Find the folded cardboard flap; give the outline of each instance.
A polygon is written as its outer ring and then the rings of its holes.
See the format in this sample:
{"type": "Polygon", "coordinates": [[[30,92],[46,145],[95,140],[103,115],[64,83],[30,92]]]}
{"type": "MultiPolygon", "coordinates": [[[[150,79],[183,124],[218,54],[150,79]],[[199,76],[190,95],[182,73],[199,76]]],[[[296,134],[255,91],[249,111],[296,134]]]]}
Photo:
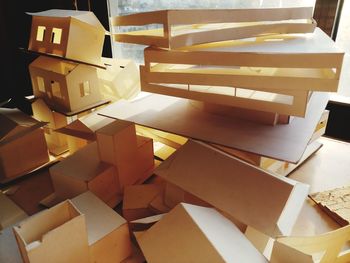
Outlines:
{"type": "Polygon", "coordinates": [[[150,204],[156,196],[160,195],[162,190],[160,185],[152,184],[144,184],[142,185],[134,185],[126,187],[124,191],[123,208],[123,215],[128,221],[132,221],[137,219],[144,218],[150,216],[154,214],[149,208],[150,204]]]}
{"type": "Polygon", "coordinates": [[[47,210],[41,212],[25,220],[13,228],[20,251],[24,262],[60,262],[70,260],[77,262],[88,262],[88,247],[86,227],[84,217],[71,202],[67,200],[47,210]]]}
{"type": "Polygon", "coordinates": [[[90,255],[90,262],[120,262],[131,255],[131,246],[128,226],[126,220],[108,206],[91,192],[88,191],[72,199],[71,202],[85,215],[90,255]]]}
{"type": "Polygon", "coordinates": [[[144,254],[147,261],[152,262],[267,262],[267,260],[259,253],[234,224],[227,219],[214,209],[202,207],[182,203],[178,205],[149,229],[141,234],[136,235],[137,240],[144,254]]]}
{"type": "Polygon", "coordinates": [[[308,193],[309,186],[292,180],[287,178],[276,176],[233,157],[202,143],[189,141],[181,148],[160,165],[154,173],[171,183],[235,218],[243,223],[254,227],[262,232],[274,237],[282,234],[287,235],[291,232],[293,226],[308,193]]]}

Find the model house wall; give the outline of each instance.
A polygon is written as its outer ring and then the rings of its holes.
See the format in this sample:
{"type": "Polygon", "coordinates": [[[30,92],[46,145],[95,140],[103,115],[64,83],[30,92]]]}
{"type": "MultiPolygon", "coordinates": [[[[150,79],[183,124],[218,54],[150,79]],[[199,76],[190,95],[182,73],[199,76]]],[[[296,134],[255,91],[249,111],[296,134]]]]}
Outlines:
{"type": "Polygon", "coordinates": [[[36,13],[27,13],[33,16],[31,32],[29,44],[29,50],[57,55],[62,57],[94,64],[100,64],[100,58],[102,53],[105,31],[102,25],[93,13],[88,11],[60,10],[54,9],[36,13]]]}
{"type": "Polygon", "coordinates": [[[4,182],[25,174],[26,173],[44,164],[49,161],[49,158],[43,130],[41,127],[46,124],[39,122],[16,109],[8,109],[0,108],[0,181],[4,182]]]}
{"type": "Polygon", "coordinates": [[[101,97],[99,89],[99,81],[98,81],[96,68],[82,64],[41,56],[29,65],[29,69],[33,88],[33,92],[36,97],[43,98],[48,105],[52,108],[62,112],[72,112],[77,111],[83,108],[101,101],[101,97]]]}

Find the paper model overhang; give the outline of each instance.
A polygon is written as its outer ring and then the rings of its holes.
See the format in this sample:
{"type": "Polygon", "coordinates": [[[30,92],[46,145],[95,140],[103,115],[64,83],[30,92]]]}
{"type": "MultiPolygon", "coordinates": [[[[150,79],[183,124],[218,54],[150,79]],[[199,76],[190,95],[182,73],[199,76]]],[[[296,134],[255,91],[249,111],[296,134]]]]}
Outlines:
{"type": "Polygon", "coordinates": [[[113,119],[104,117],[99,115],[95,112],[85,116],[84,116],[76,120],[64,127],[56,130],[58,132],[68,135],[91,141],[96,139],[95,131],[105,126],[114,121],[113,119]]]}
{"type": "Polygon", "coordinates": [[[0,108],[0,146],[8,143],[37,129],[46,125],[46,122],[40,122],[29,116],[17,109],[0,108]]]}
{"type": "Polygon", "coordinates": [[[213,208],[208,208],[181,203],[166,215],[158,222],[145,232],[135,234],[138,242],[148,262],[249,262],[267,262],[266,258],[263,257],[234,224],[224,217],[213,208]]]}
{"type": "Polygon", "coordinates": [[[199,140],[245,151],[275,159],[293,163],[297,163],[302,156],[310,140],[328,102],[328,94],[324,92],[314,92],[310,99],[305,118],[295,117],[291,123],[287,125],[283,125],[269,126],[247,121],[234,117],[222,116],[203,111],[191,103],[191,100],[155,94],[143,97],[130,102],[122,100],[108,106],[99,111],[101,115],[117,119],[127,120],[135,123],[141,125],[199,140]]]}
{"type": "Polygon", "coordinates": [[[112,26],[142,26],[156,24],[160,24],[164,28],[145,30],[141,30],[114,34],[114,41],[170,48],[175,48],[204,43],[259,36],[265,34],[290,33],[298,33],[313,32],[316,24],[312,17],[313,7],[298,7],[296,8],[277,8],[255,9],[198,9],[176,10],[165,10],[140,13],[115,17],[111,19],[112,26]]]}
{"type": "Polygon", "coordinates": [[[272,237],[283,235],[289,235],[307,196],[309,190],[309,186],[284,177],[276,176],[213,148],[205,144],[192,141],[189,141],[172,155],[157,168],[154,173],[162,178],[199,198],[240,221],[245,224],[251,226],[272,237]]]}
{"type": "Polygon", "coordinates": [[[191,99],[207,102],[296,116],[304,117],[310,91],[337,91],[344,53],[336,48],[334,42],[321,30],[317,28],[314,33],[306,34],[280,35],[267,36],[251,39],[228,41],[182,48],[181,50],[169,50],[152,47],[145,49],[145,66],[141,66],[141,87],[143,91],[191,99]]]}

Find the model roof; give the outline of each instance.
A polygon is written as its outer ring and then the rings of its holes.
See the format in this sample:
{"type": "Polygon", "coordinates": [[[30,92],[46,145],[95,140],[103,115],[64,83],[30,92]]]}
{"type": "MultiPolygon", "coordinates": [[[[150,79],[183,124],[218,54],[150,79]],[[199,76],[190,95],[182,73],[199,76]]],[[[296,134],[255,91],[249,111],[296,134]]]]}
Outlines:
{"type": "Polygon", "coordinates": [[[50,9],[52,10],[48,10],[40,12],[33,13],[29,12],[27,12],[28,15],[35,16],[47,17],[66,18],[73,18],[81,21],[96,27],[104,31],[106,31],[103,26],[97,18],[92,12],[88,11],[68,10],[54,9],[50,9]]]}

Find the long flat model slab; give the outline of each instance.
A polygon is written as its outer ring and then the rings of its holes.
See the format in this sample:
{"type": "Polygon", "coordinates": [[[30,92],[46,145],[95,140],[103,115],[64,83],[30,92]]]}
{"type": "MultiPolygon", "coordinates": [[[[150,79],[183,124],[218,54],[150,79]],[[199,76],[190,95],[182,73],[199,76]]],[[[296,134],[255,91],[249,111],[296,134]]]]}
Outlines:
{"type": "Polygon", "coordinates": [[[116,119],[121,119],[131,121],[141,125],[199,140],[241,150],[284,161],[296,163],[300,160],[328,102],[328,93],[314,92],[310,99],[305,118],[295,117],[293,121],[287,125],[281,125],[271,126],[259,124],[232,117],[222,116],[203,111],[195,106],[190,100],[154,94],[130,102],[124,101],[119,101],[101,110],[99,114],[116,119]]]}
{"type": "Polygon", "coordinates": [[[296,8],[277,8],[255,9],[198,9],[176,10],[164,10],[113,17],[111,19],[112,26],[142,26],[155,24],[162,25],[162,28],[153,29],[139,30],[114,34],[114,40],[120,42],[157,46],[159,47],[174,48],[197,44],[258,36],[264,34],[289,33],[298,33],[313,32],[316,24],[312,17],[312,7],[300,7],[296,8]]]}
{"type": "Polygon", "coordinates": [[[309,186],[287,178],[274,175],[256,167],[245,163],[240,160],[213,148],[205,144],[192,141],[189,141],[166,160],[155,170],[155,174],[217,208],[244,223],[272,237],[279,235],[289,235],[300,211],[308,194],[309,186]]]}
{"type": "Polygon", "coordinates": [[[344,52],[336,48],[334,41],[327,36],[321,29],[316,28],[315,32],[310,34],[272,35],[251,39],[245,39],[233,41],[227,41],[187,47],[176,50],[170,50],[151,47],[145,49],[145,80],[149,83],[172,83],[194,85],[207,85],[258,90],[276,90],[278,94],[282,90],[296,90],[333,91],[337,90],[344,52]]]}

